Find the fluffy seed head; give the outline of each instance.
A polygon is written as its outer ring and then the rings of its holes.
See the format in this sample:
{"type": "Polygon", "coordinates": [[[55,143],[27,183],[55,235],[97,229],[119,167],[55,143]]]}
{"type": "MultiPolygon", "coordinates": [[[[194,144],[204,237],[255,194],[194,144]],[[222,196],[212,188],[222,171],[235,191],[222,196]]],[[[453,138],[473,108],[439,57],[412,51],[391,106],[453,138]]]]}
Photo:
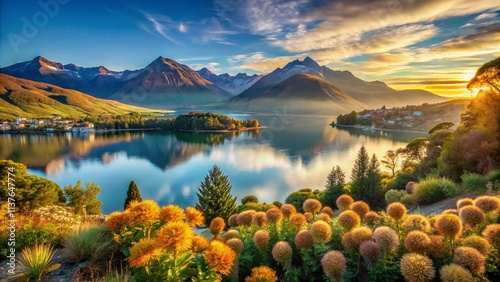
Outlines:
{"type": "Polygon", "coordinates": [[[351,229],[360,225],[360,218],[358,214],[351,210],[346,210],[341,213],[338,217],[338,224],[347,230],[351,230],[351,229]]]}
{"type": "Polygon", "coordinates": [[[500,224],[490,224],[483,230],[482,235],[488,242],[498,250],[500,250],[500,224]]]}
{"type": "Polygon", "coordinates": [[[210,246],[205,254],[205,258],[210,268],[223,275],[229,275],[234,264],[236,256],[236,253],[228,246],[222,242],[216,240],[211,242],[210,241],[210,246]]]}
{"type": "Polygon", "coordinates": [[[455,215],[451,214],[443,214],[438,217],[436,221],[436,228],[440,235],[442,235],[448,237],[455,237],[459,235],[461,233],[462,229],[462,223],[459,217],[455,215]]]}
{"type": "Polygon", "coordinates": [[[443,236],[439,235],[430,235],[429,238],[431,241],[431,245],[429,248],[429,255],[433,258],[442,258],[444,257],[448,254],[444,245],[443,236]]]}
{"type": "Polygon", "coordinates": [[[489,254],[491,247],[490,243],[485,239],[481,237],[476,235],[472,235],[463,239],[460,241],[460,245],[468,247],[471,247],[479,251],[482,255],[486,256],[489,254]]]}
{"type": "Polygon", "coordinates": [[[426,217],[419,214],[411,214],[404,220],[401,226],[407,231],[409,232],[415,230],[421,231],[423,232],[427,232],[431,229],[430,224],[426,217]]]}
{"type": "Polygon", "coordinates": [[[341,240],[342,245],[344,248],[346,250],[350,252],[356,252],[358,249],[359,245],[353,240],[353,235],[351,231],[344,233],[341,240]]]}
{"type": "Polygon", "coordinates": [[[237,218],[238,214],[235,214],[231,215],[228,219],[228,224],[230,227],[234,227],[238,226],[237,222],[237,218]]]}
{"type": "Polygon", "coordinates": [[[328,223],[332,220],[331,219],[329,215],[325,213],[321,213],[318,215],[318,219],[324,221],[328,223]]]}
{"type": "Polygon", "coordinates": [[[403,276],[408,282],[419,282],[430,281],[434,279],[435,275],[435,270],[433,266],[432,260],[426,256],[421,255],[416,253],[408,253],[403,256],[400,262],[400,269],[403,276]]]}
{"type": "Polygon", "coordinates": [[[362,201],[357,201],[353,203],[351,207],[352,211],[356,212],[359,216],[360,218],[364,218],[365,215],[370,211],[370,207],[369,206],[366,202],[362,201]]]}
{"type": "Polygon", "coordinates": [[[361,243],[359,250],[362,257],[367,261],[371,263],[375,263],[379,260],[381,256],[381,252],[380,247],[377,243],[371,240],[368,240],[361,243]]]}
{"type": "Polygon", "coordinates": [[[313,214],[308,212],[306,212],[305,214],[304,212],[305,219],[306,217],[307,222],[312,223],[314,220],[313,214]]]}
{"type": "Polygon", "coordinates": [[[323,221],[317,221],[312,224],[310,230],[312,234],[313,240],[316,243],[326,243],[330,241],[331,240],[332,232],[331,226],[327,223],[323,221]]]}
{"type": "Polygon", "coordinates": [[[368,225],[373,225],[376,221],[380,219],[380,215],[377,213],[373,211],[368,211],[370,212],[366,213],[363,219],[364,223],[368,225]]]}
{"type": "Polygon", "coordinates": [[[453,257],[453,263],[461,266],[465,268],[474,274],[482,274],[485,270],[485,257],[477,250],[473,248],[469,247],[459,247],[454,250],[453,257]]]}
{"type": "Polygon", "coordinates": [[[280,209],[275,207],[273,208],[271,208],[266,211],[266,214],[268,222],[273,223],[277,223],[281,221],[283,217],[283,215],[280,209]]]}
{"type": "Polygon", "coordinates": [[[252,222],[253,218],[253,215],[257,212],[253,210],[246,210],[248,211],[244,211],[237,215],[236,220],[237,225],[248,226],[250,226],[252,222]]]}
{"type": "Polygon", "coordinates": [[[212,235],[217,236],[221,234],[225,227],[225,223],[223,218],[219,217],[217,217],[213,219],[210,224],[209,230],[212,235]]]}
{"type": "Polygon", "coordinates": [[[486,220],[486,216],[484,212],[479,208],[475,206],[470,205],[464,207],[459,210],[459,216],[465,226],[473,227],[484,222],[486,220]]]}
{"type": "Polygon", "coordinates": [[[339,210],[344,211],[350,209],[352,204],[354,203],[354,201],[352,197],[348,195],[344,194],[340,196],[339,196],[336,201],[336,205],[339,210]]]}
{"type": "Polygon", "coordinates": [[[226,241],[226,245],[228,246],[238,255],[242,253],[244,246],[242,240],[241,240],[237,238],[233,238],[226,241]]]}
{"type": "Polygon", "coordinates": [[[267,219],[266,212],[258,211],[260,212],[256,212],[253,216],[253,218],[252,220],[253,224],[259,227],[263,227],[267,222],[267,219]]]}
{"type": "Polygon", "coordinates": [[[372,238],[372,233],[371,229],[365,226],[361,226],[353,229],[350,231],[348,232],[352,233],[352,239],[353,241],[356,245],[356,247],[359,247],[362,242],[373,239],[372,238]]]}
{"type": "Polygon", "coordinates": [[[239,231],[236,229],[231,229],[222,235],[222,236],[225,241],[230,240],[228,239],[236,238],[241,239],[239,231]]]}
{"type": "Polygon", "coordinates": [[[346,260],[343,254],[338,251],[334,250],[326,253],[321,260],[322,268],[327,277],[331,279],[342,280],[346,267],[346,260]]]}
{"type": "Polygon", "coordinates": [[[303,204],[303,208],[304,212],[317,213],[321,210],[322,207],[321,202],[316,199],[306,199],[303,204]]]}
{"type": "Polygon", "coordinates": [[[410,252],[418,253],[422,254],[428,251],[432,243],[429,237],[424,233],[420,231],[416,230],[414,230],[407,234],[406,238],[405,238],[404,242],[406,249],[410,252]]]}
{"type": "Polygon", "coordinates": [[[406,187],[406,192],[411,195],[412,194],[414,193],[415,189],[415,185],[416,183],[412,181],[409,181],[406,186],[405,189],[406,187]]]}
{"type": "Polygon", "coordinates": [[[254,235],[253,237],[253,241],[257,248],[264,250],[266,247],[270,239],[270,235],[268,231],[266,230],[258,230],[254,235]]]}
{"type": "Polygon", "coordinates": [[[458,211],[455,209],[447,209],[443,211],[442,214],[449,214],[458,215],[458,211]]]}
{"type": "Polygon", "coordinates": [[[393,203],[392,203],[387,207],[387,211],[386,211],[388,215],[397,221],[401,221],[406,215],[407,211],[406,207],[402,204],[397,202],[393,203]]]}
{"type": "Polygon", "coordinates": [[[186,218],[186,214],[185,214],[183,209],[180,207],[176,205],[169,205],[164,207],[163,207],[160,212],[160,217],[163,221],[168,222],[184,221],[186,218]]]}
{"type": "Polygon", "coordinates": [[[498,197],[490,196],[480,196],[475,199],[474,204],[474,205],[478,207],[486,213],[493,212],[497,212],[500,208],[500,200],[498,197]]]}
{"type": "Polygon", "coordinates": [[[310,249],[312,246],[314,242],[312,234],[313,233],[309,230],[301,230],[296,234],[294,242],[296,247],[299,249],[310,249]]]}
{"type": "Polygon", "coordinates": [[[305,225],[307,220],[305,216],[303,214],[299,213],[294,213],[290,218],[290,224],[297,228],[300,228],[305,225]]]}
{"type": "Polygon", "coordinates": [[[386,226],[381,226],[383,227],[379,227],[374,231],[373,236],[375,240],[379,245],[384,252],[391,252],[396,250],[399,245],[399,239],[398,235],[395,230],[391,228],[386,226]]]}
{"type": "Polygon", "coordinates": [[[329,218],[334,217],[334,213],[332,209],[328,206],[324,206],[321,210],[320,212],[323,213],[325,213],[329,215],[331,217],[329,218]]]}
{"type": "Polygon", "coordinates": [[[272,250],[272,255],[275,260],[280,263],[286,263],[290,261],[291,261],[292,255],[292,249],[289,243],[285,241],[280,241],[275,244],[275,245],[272,250]]]}
{"type": "Polygon", "coordinates": [[[283,213],[284,217],[289,218],[294,214],[296,213],[296,207],[291,204],[283,204],[280,208],[281,212],[283,213]]]}
{"type": "Polygon", "coordinates": [[[251,276],[249,276],[245,278],[245,282],[274,282],[278,281],[278,278],[275,271],[272,269],[266,266],[258,266],[260,267],[255,267],[252,269],[251,276]]]}
{"type": "Polygon", "coordinates": [[[474,280],[472,274],[466,269],[456,264],[452,263],[442,267],[440,271],[440,277],[442,282],[473,282],[474,280]]]}
{"type": "Polygon", "coordinates": [[[464,198],[462,199],[457,201],[457,210],[459,210],[464,207],[466,207],[464,206],[474,205],[474,200],[470,198],[464,198]]]}

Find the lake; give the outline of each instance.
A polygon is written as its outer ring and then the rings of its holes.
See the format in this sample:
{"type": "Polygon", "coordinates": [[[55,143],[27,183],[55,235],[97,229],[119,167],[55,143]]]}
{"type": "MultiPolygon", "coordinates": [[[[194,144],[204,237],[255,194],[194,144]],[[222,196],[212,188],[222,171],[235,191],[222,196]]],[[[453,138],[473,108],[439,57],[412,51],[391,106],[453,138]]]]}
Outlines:
{"type": "Polygon", "coordinates": [[[334,118],[328,117],[283,116],[278,112],[272,115],[227,114],[237,119],[256,118],[266,127],[258,130],[232,133],[197,133],[146,131],[142,132],[125,132],[112,134],[72,135],[0,135],[0,158],[24,163],[32,174],[45,177],[62,186],[76,183],[79,179],[83,182],[96,182],[102,189],[98,198],[103,202],[102,211],[106,213],[122,209],[128,186],[131,180],[135,181],[140,189],[143,199],[152,199],[163,205],[173,203],[183,207],[194,206],[197,200],[196,192],[208,171],[214,164],[218,165],[229,178],[232,185],[232,193],[240,199],[249,194],[256,195],[261,202],[284,201],[287,194],[302,188],[323,189],[329,172],[333,166],[339,165],[349,176],[359,148],[364,144],[370,155],[375,153],[380,160],[387,150],[402,147],[414,138],[424,136],[418,133],[373,131],[350,128],[333,128],[328,125],[334,118]]]}

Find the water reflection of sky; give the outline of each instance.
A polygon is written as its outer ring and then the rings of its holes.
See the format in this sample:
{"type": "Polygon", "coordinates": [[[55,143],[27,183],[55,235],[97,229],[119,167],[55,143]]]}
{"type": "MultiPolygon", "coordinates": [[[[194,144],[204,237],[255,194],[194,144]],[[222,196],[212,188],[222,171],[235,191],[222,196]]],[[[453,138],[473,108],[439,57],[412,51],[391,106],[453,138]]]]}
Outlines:
{"type": "Polygon", "coordinates": [[[183,206],[194,205],[197,199],[196,193],[200,184],[211,167],[216,163],[229,176],[233,189],[233,193],[239,199],[249,194],[255,195],[263,202],[283,201],[288,194],[301,188],[323,189],[328,174],[333,166],[340,165],[349,175],[360,146],[364,144],[370,154],[375,153],[380,159],[387,150],[401,147],[419,135],[413,134],[372,132],[351,129],[347,130],[328,127],[325,119],[311,119],[297,118],[280,131],[270,128],[262,129],[257,133],[244,132],[237,136],[225,136],[205,134],[178,134],[153,132],[130,134],[124,139],[120,135],[104,136],[96,136],[93,142],[84,142],[78,139],[60,141],[50,143],[57,144],[62,148],[53,148],[46,144],[50,139],[39,138],[27,144],[25,138],[15,136],[0,138],[0,146],[8,145],[1,153],[1,158],[10,158],[16,161],[23,160],[34,174],[47,177],[62,186],[75,183],[80,179],[84,182],[95,182],[103,189],[98,198],[103,201],[102,211],[106,213],[122,209],[128,185],[132,179],[137,183],[144,198],[154,199],[162,205],[173,203],[183,206]],[[44,168],[40,163],[29,165],[30,158],[22,155],[25,150],[36,154],[38,145],[53,152],[50,156],[44,154],[44,159],[51,159],[44,168]],[[75,142],[81,142],[80,149],[75,148],[75,142]]]}

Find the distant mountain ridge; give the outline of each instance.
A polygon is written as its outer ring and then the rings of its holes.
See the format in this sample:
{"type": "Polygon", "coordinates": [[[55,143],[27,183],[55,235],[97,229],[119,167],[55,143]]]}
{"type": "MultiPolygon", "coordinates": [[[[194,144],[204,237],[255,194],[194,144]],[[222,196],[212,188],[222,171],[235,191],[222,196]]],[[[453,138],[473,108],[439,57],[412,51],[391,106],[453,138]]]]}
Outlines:
{"type": "Polygon", "coordinates": [[[239,73],[233,77],[227,73],[221,74],[219,75],[215,74],[205,67],[197,71],[198,74],[204,78],[212,82],[216,85],[228,92],[235,95],[239,94],[250,87],[260,79],[264,75],[258,75],[256,74],[249,76],[245,73],[239,73]]]}
{"type": "Polygon", "coordinates": [[[68,117],[107,114],[123,114],[131,112],[147,111],[147,109],[126,105],[116,101],[99,99],[75,90],[66,89],[49,84],[37,82],[29,80],[17,78],[4,74],[0,74],[0,120],[7,119],[12,119],[18,117],[28,117],[32,118],[56,115],[68,117]]]}
{"type": "Polygon", "coordinates": [[[137,105],[155,106],[157,108],[170,108],[174,106],[180,106],[209,103],[220,101],[230,98],[231,94],[215,85],[214,83],[203,78],[196,72],[187,66],[170,59],[159,57],[146,67],[142,69],[133,71],[127,70],[119,72],[110,70],[103,66],[86,68],[71,64],[64,65],[39,56],[32,60],[16,64],[0,69],[0,72],[17,77],[56,85],[60,87],[77,90],[101,98],[109,98],[137,105]]]}
{"type": "Polygon", "coordinates": [[[356,100],[367,105],[372,108],[377,108],[384,105],[389,106],[402,106],[410,104],[416,104],[441,102],[446,100],[445,98],[424,90],[405,90],[399,91],[389,87],[385,83],[378,81],[368,82],[358,78],[348,71],[335,71],[325,66],[321,66],[310,57],[306,57],[303,61],[297,60],[290,62],[282,68],[278,68],[263,77],[253,85],[238,95],[230,99],[229,103],[233,105],[246,102],[270,89],[284,80],[298,74],[307,74],[315,76],[329,83],[338,88],[356,100]]]}

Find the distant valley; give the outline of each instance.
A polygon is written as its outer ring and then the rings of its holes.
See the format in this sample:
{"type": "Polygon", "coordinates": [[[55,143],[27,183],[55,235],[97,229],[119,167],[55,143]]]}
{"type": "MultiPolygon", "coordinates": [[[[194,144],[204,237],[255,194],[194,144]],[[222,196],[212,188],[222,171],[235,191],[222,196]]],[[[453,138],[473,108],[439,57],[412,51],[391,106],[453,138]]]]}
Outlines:
{"type": "Polygon", "coordinates": [[[159,57],[143,69],[135,70],[113,71],[103,66],[86,68],[71,64],[64,65],[39,56],[30,61],[19,63],[0,69],[1,73],[20,78],[54,85],[63,88],[80,91],[95,97],[109,99],[132,105],[162,109],[173,109],[181,107],[189,107],[210,106],[216,109],[261,112],[271,112],[274,107],[284,107],[291,114],[321,114],[334,115],[371,108],[401,106],[413,104],[444,102],[445,98],[424,90],[396,90],[379,81],[368,82],[358,78],[348,71],[336,71],[321,65],[308,56],[303,61],[295,60],[265,75],[249,75],[242,73],[232,76],[228,74],[216,75],[206,68],[196,71],[171,59],[159,57]]]}

